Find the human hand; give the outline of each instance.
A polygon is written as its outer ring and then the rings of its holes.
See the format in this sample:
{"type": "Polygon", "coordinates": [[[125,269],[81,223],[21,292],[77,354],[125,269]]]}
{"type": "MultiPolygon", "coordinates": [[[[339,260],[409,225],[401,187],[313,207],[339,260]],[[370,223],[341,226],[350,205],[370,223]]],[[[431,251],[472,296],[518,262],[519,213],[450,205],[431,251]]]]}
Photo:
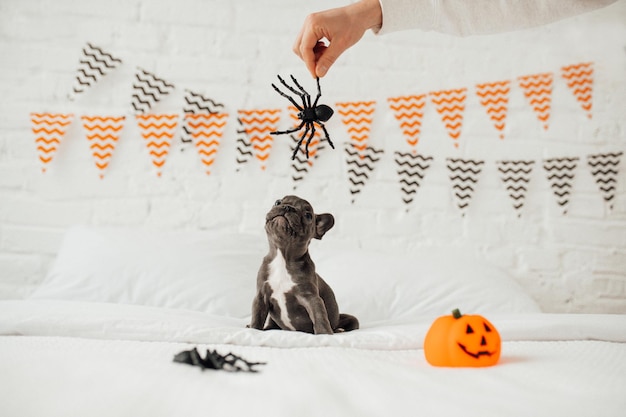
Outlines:
{"type": "Polygon", "coordinates": [[[382,21],[382,11],[378,0],[362,0],[347,6],[311,14],[307,17],[293,47],[293,51],[302,59],[313,77],[323,77],[342,53],[355,44],[361,39],[366,30],[373,28],[380,28],[382,21]]]}

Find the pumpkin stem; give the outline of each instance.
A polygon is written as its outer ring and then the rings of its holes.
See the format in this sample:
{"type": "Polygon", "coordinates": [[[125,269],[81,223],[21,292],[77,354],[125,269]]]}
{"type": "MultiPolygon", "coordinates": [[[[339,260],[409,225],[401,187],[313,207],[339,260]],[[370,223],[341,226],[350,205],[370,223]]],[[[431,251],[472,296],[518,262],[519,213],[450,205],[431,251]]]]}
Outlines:
{"type": "Polygon", "coordinates": [[[454,309],[452,312],[452,316],[456,319],[462,318],[461,317],[462,315],[459,309],[454,309]]]}

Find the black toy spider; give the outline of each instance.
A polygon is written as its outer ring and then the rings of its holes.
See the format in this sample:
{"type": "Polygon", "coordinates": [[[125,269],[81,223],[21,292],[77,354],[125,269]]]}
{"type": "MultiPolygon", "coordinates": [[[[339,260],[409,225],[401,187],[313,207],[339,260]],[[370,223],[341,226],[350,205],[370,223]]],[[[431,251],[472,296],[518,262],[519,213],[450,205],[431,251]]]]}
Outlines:
{"type": "Polygon", "coordinates": [[[309,154],[308,147],[314,137],[315,129],[315,124],[319,125],[322,129],[330,146],[334,149],[334,146],[323,123],[329,120],[334,113],[333,109],[326,105],[322,104],[318,105],[318,101],[321,96],[319,77],[316,78],[318,92],[314,102],[311,105],[311,98],[309,94],[298,82],[292,74],[291,78],[297,89],[289,85],[278,75],[279,82],[290,91],[300,97],[302,101],[302,105],[300,105],[290,96],[282,91],[274,84],[271,85],[280,95],[286,98],[297,108],[299,112],[297,116],[301,121],[300,125],[295,128],[283,131],[276,131],[269,133],[275,135],[292,133],[300,130],[305,126],[305,131],[301,136],[296,146],[292,155],[292,160],[294,159],[302,143],[308,134],[308,138],[305,147],[305,153],[308,160],[309,154]]]}

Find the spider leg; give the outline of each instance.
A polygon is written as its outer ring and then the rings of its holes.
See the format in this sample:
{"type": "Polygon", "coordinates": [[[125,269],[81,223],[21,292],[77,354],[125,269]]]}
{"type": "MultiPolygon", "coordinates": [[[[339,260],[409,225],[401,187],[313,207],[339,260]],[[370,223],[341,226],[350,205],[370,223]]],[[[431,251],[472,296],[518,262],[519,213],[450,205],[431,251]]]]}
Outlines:
{"type": "MultiPolygon", "coordinates": [[[[282,96],[288,99],[299,111],[303,111],[304,110],[301,106],[297,104],[293,98],[287,94],[281,91],[275,84],[271,84],[274,89],[282,96]]],[[[282,80],[284,85],[284,82],[281,78],[281,82],[282,80]]]]}
{"type": "Polygon", "coordinates": [[[319,99],[321,96],[321,89],[320,84],[319,77],[316,77],[317,84],[317,88],[318,92],[314,103],[312,107],[316,107],[319,99]]]}
{"type": "Polygon", "coordinates": [[[311,123],[311,131],[308,139],[305,146],[305,150],[307,159],[309,158],[309,145],[314,138],[315,131],[315,127],[314,123],[311,123]]]}
{"type": "Polygon", "coordinates": [[[271,134],[286,134],[295,132],[299,130],[304,126],[305,122],[303,120],[298,127],[292,129],[281,131],[275,131],[269,133],[271,134]]]}
{"type": "Polygon", "coordinates": [[[306,123],[306,128],[304,132],[301,136],[299,140],[296,145],[292,155],[292,160],[294,160],[301,145],[304,139],[309,131],[309,123],[306,123]]]}
{"type": "Polygon", "coordinates": [[[328,133],[323,123],[319,122],[316,123],[320,126],[321,126],[324,133],[326,137],[325,138],[328,142],[332,149],[335,149],[333,142],[332,142],[328,133]]]}
{"type": "Polygon", "coordinates": [[[311,101],[309,93],[302,87],[293,75],[290,75],[291,78],[295,85],[297,86],[301,93],[297,93],[294,88],[292,91],[301,96],[303,103],[305,108],[310,108],[311,106],[311,101]]]}
{"type": "Polygon", "coordinates": [[[290,75],[291,78],[295,85],[299,88],[302,93],[308,96],[309,96],[309,94],[299,83],[293,75],[290,75]]]}
{"type": "Polygon", "coordinates": [[[296,90],[295,88],[286,83],[286,81],[279,75],[277,75],[277,77],[283,86],[284,86],[294,94],[295,94],[302,97],[303,93],[304,92],[296,90]]]}

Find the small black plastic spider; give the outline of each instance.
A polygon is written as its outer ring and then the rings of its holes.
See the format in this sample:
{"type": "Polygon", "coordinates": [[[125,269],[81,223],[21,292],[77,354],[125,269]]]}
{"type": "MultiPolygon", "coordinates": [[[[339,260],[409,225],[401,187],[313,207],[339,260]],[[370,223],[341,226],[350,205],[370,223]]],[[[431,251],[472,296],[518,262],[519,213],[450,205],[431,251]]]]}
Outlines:
{"type": "Polygon", "coordinates": [[[275,131],[269,133],[275,135],[292,133],[300,130],[305,126],[305,130],[301,136],[296,146],[292,155],[292,160],[294,159],[304,139],[308,136],[305,147],[305,152],[308,160],[309,154],[308,147],[314,137],[315,129],[315,124],[319,125],[326,136],[325,138],[334,150],[334,146],[325,127],[323,122],[328,121],[334,113],[333,109],[326,105],[322,104],[318,105],[318,101],[321,96],[319,77],[316,78],[318,92],[314,102],[311,105],[311,98],[309,94],[298,82],[292,74],[291,78],[298,90],[288,84],[278,75],[279,82],[290,91],[300,97],[302,101],[302,105],[300,105],[290,96],[282,91],[274,84],[271,85],[280,95],[286,98],[297,108],[299,112],[297,116],[301,121],[300,125],[295,128],[283,131],[275,131]]]}

